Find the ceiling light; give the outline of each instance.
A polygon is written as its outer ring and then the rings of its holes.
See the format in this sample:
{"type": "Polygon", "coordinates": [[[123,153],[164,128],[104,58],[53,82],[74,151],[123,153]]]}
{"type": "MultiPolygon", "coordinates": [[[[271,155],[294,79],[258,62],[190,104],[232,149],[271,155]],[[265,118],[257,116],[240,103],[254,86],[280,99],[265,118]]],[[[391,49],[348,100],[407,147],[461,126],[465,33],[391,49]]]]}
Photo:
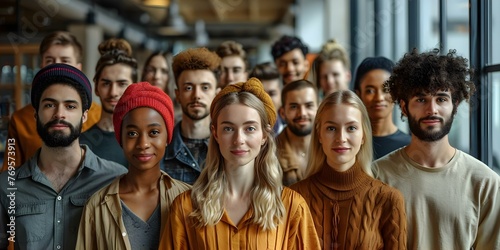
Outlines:
{"type": "Polygon", "coordinates": [[[141,0],[141,3],[146,6],[153,7],[168,7],[170,4],[170,0],[141,0]]]}

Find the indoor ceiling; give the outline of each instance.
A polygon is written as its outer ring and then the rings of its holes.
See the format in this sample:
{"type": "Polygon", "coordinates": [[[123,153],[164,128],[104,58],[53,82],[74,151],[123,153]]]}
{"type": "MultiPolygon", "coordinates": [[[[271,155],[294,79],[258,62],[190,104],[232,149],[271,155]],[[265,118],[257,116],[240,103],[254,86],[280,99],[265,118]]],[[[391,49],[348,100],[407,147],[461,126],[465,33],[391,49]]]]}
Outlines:
{"type": "MultiPolygon", "coordinates": [[[[169,7],[149,7],[144,4],[144,0],[55,0],[45,1],[39,0],[35,1],[29,0],[2,0],[0,4],[0,26],[7,31],[21,30],[22,17],[32,19],[43,11],[42,2],[61,2],[59,9],[47,19],[47,25],[42,25],[38,27],[41,34],[60,29],[65,29],[69,23],[96,22],[93,17],[98,15],[105,16],[119,22],[123,27],[132,27],[136,30],[143,33],[148,37],[159,40],[188,39],[198,39],[200,35],[204,35],[211,40],[231,39],[253,41],[257,39],[269,39],[275,28],[284,25],[293,26],[293,16],[291,12],[294,0],[167,0],[169,7]]],[[[117,36],[117,34],[106,34],[110,36],[117,36]]]]}

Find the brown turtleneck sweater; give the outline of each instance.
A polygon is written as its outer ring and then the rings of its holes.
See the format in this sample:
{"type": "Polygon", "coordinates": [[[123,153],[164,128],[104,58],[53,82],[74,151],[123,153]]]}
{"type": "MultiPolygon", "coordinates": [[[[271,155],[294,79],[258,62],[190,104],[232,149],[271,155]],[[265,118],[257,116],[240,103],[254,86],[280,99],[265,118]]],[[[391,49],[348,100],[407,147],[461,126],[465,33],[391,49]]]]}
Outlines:
{"type": "Polygon", "coordinates": [[[356,164],[350,169],[344,172],[338,172],[334,170],[325,163],[321,171],[291,186],[295,190],[301,194],[308,203],[322,247],[322,249],[406,249],[407,234],[405,209],[403,197],[400,192],[384,183],[369,176],[356,164]]]}

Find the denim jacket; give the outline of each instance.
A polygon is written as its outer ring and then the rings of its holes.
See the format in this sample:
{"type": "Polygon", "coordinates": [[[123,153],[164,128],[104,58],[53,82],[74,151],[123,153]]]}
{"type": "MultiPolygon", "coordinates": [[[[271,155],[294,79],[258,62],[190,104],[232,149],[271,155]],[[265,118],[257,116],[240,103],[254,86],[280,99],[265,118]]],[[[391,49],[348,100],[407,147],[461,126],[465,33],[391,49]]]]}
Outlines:
{"type": "MultiPolygon", "coordinates": [[[[206,157],[207,151],[200,152],[200,158],[198,161],[194,158],[189,149],[185,144],[182,138],[181,133],[181,121],[176,124],[174,128],[172,141],[167,147],[165,154],[164,160],[160,168],[173,178],[182,181],[191,185],[194,183],[200,174],[202,169],[202,165],[206,157]]],[[[209,138],[205,139],[205,143],[208,147],[208,139],[209,138]]]]}

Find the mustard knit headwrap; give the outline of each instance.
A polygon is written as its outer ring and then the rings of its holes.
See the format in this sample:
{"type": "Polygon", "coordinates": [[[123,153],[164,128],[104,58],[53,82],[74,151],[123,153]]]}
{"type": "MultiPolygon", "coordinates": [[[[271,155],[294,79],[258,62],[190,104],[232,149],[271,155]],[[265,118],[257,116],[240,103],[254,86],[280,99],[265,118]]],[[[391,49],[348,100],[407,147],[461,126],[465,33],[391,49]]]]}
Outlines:
{"type": "Polygon", "coordinates": [[[275,108],[271,98],[265,91],[261,82],[256,78],[251,78],[247,81],[234,84],[230,84],[220,91],[213,100],[210,110],[211,117],[213,117],[214,107],[216,102],[224,96],[231,93],[247,92],[251,93],[257,97],[263,102],[269,121],[270,126],[273,127],[277,120],[277,116],[275,108]]]}

